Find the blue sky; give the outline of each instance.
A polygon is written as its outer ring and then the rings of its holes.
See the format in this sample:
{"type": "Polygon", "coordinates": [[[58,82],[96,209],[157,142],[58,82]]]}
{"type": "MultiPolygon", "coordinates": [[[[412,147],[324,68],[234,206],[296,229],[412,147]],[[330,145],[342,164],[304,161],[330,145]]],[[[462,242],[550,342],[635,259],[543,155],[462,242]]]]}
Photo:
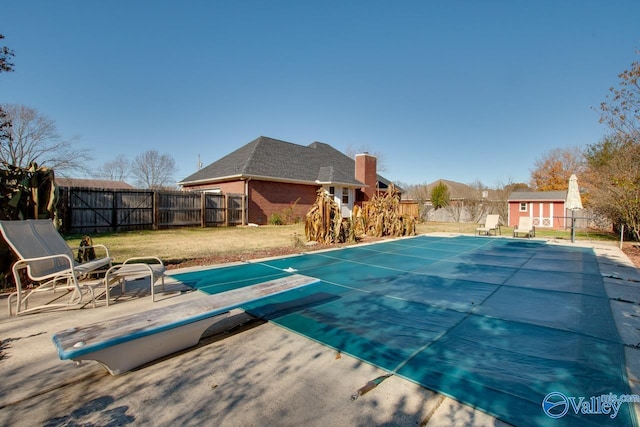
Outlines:
{"type": "Polygon", "coordinates": [[[596,143],[606,132],[595,109],[618,81],[617,75],[637,60],[640,47],[639,0],[491,1],[191,1],[58,1],[6,0],[1,7],[0,29],[4,44],[15,50],[16,72],[0,74],[0,103],[24,104],[55,120],[60,134],[65,137],[79,136],[79,143],[92,149],[95,168],[123,153],[131,158],[151,148],[172,156],[177,164],[176,182],[196,171],[198,155],[206,165],[262,135],[304,145],[320,140],[342,151],[363,147],[383,155],[388,179],[414,185],[444,178],[469,184],[477,179],[490,186],[510,181],[527,182],[536,159],[551,149],[596,143]]]}

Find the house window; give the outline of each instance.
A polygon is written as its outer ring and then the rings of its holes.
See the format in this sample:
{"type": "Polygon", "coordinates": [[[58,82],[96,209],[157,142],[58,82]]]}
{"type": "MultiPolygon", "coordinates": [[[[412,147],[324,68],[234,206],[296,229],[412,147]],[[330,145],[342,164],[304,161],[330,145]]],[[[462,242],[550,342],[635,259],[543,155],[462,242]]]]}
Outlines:
{"type": "Polygon", "coordinates": [[[335,194],[335,187],[331,186],[329,188],[329,194],[332,196],[336,195],[335,194]]]}
{"type": "Polygon", "coordinates": [[[525,202],[520,202],[519,209],[520,212],[526,212],[527,210],[527,203],[525,202]]]}
{"type": "Polygon", "coordinates": [[[343,188],[342,191],[342,203],[344,204],[348,204],[349,202],[349,189],[347,188],[343,188]]]}

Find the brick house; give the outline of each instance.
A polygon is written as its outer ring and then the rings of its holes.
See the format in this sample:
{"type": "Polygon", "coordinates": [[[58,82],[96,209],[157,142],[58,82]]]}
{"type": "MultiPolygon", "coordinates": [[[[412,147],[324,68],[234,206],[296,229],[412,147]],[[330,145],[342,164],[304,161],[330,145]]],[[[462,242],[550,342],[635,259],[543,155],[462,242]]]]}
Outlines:
{"type": "Polygon", "coordinates": [[[527,216],[533,218],[533,226],[541,228],[554,228],[558,229],[567,227],[570,222],[565,207],[567,191],[548,191],[546,192],[512,192],[508,199],[509,211],[508,225],[512,227],[518,224],[520,217],[527,216]]]}
{"type": "Polygon", "coordinates": [[[333,196],[340,207],[343,217],[350,216],[354,205],[367,201],[378,191],[386,191],[390,182],[376,173],[377,164],[376,157],[366,154],[358,154],[355,160],[324,143],[318,142],[303,146],[262,136],[256,139],[194,173],[178,183],[184,191],[215,192],[223,194],[240,194],[246,196],[246,217],[249,223],[266,224],[271,215],[292,208],[296,217],[303,218],[315,201],[318,189],[322,188],[333,196]]]}

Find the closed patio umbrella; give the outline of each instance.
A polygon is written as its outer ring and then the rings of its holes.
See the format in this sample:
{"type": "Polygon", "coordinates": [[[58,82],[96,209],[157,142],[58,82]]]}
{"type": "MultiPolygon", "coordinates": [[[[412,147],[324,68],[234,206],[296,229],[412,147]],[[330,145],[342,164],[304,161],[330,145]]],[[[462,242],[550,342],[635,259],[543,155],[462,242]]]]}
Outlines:
{"type": "Polygon", "coordinates": [[[574,242],[575,240],[575,211],[583,209],[576,175],[572,174],[569,180],[568,187],[567,195],[565,203],[565,208],[571,211],[572,215],[571,222],[571,241],[574,242]]]}

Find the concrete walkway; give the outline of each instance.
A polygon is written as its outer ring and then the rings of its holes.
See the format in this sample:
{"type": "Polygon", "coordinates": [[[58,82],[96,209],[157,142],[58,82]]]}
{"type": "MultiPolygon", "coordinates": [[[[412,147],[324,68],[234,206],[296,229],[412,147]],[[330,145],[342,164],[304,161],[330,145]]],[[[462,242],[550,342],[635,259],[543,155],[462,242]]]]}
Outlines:
{"type": "MultiPolygon", "coordinates": [[[[261,426],[338,425],[361,426],[381,425],[464,426],[507,426],[491,416],[397,377],[390,377],[374,389],[355,400],[350,397],[367,382],[387,373],[370,365],[269,323],[257,322],[237,309],[223,331],[211,329],[196,347],[119,376],[111,376],[96,362],[85,362],[78,366],[72,362],[59,360],[51,338],[54,333],[72,327],[198,298],[199,292],[185,292],[184,286],[169,281],[167,292],[155,304],[145,295],[148,282],[134,281],[130,292],[109,306],[37,313],[8,318],[5,305],[0,315],[0,424],[16,426],[53,425],[174,425],[261,426]]],[[[615,245],[575,243],[594,247],[622,336],[626,345],[632,390],[640,395],[640,365],[637,345],[640,341],[640,273],[615,245]]]]}

